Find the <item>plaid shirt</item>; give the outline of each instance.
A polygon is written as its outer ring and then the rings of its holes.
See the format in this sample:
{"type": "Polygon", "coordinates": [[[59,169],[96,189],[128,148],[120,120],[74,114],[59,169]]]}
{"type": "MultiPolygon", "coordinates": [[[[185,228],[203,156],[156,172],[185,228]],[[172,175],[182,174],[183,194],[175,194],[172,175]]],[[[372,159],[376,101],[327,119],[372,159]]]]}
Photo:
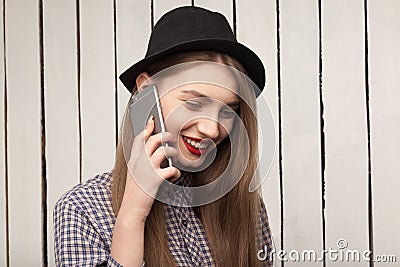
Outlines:
{"type": "MultiPolygon", "coordinates": [[[[112,171],[97,176],[83,183],[76,186],[69,191],[56,203],[53,213],[55,252],[56,266],[121,266],[110,254],[115,216],[112,209],[111,198],[111,191],[112,171]]],[[[170,250],[178,266],[215,266],[205,232],[199,219],[191,207],[181,207],[164,204],[167,227],[167,238],[170,250]]],[[[257,238],[259,249],[267,249],[269,256],[272,249],[271,235],[266,210],[261,197],[261,208],[259,214],[260,222],[257,227],[257,238]]],[[[185,186],[189,185],[190,177],[182,176],[174,184],[185,186]]]]}

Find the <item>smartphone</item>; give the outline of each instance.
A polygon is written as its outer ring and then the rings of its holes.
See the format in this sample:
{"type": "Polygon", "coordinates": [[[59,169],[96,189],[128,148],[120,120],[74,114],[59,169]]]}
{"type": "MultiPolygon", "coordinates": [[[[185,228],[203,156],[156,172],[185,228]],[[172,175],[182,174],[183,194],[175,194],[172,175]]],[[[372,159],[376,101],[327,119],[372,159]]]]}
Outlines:
{"type": "MultiPolygon", "coordinates": [[[[157,88],[155,84],[151,84],[145,86],[142,91],[133,96],[133,98],[129,106],[134,136],[136,136],[143,131],[150,116],[153,115],[154,119],[154,130],[152,134],[155,134],[166,131],[163,119],[157,88]]],[[[169,166],[172,167],[172,160],[168,156],[166,160],[161,165],[161,167],[165,167],[169,166]]],[[[168,147],[168,143],[162,143],[162,146],[168,147]]]]}

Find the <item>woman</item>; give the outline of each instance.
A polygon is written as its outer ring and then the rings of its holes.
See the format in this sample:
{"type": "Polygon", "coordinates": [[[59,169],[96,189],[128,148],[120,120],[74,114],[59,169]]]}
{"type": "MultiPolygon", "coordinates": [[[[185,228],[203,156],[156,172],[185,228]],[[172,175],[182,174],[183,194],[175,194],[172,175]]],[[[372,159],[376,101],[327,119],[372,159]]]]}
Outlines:
{"type": "MultiPolygon", "coordinates": [[[[248,48],[237,42],[227,21],[221,14],[196,7],[179,7],[165,14],[157,23],[152,32],[145,58],[132,66],[121,75],[120,79],[133,96],[144,88],[145,84],[155,82],[161,88],[173,89],[160,93],[160,101],[167,132],[162,134],[153,134],[154,120],[150,118],[143,132],[132,138],[129,110],[126,112],[118,144],[114,169],[110,172],[95,177],[69,191],[57,202],[54,213],[55,248],[56,264],[62,266],[269,266],[271,261],[258,259],[260,249],[269,254],[272,248],[270,231],[266,212],[259,190],[249,193],[249,184],[257,174],[257,121],[252,110],[256,99],[265,83],[264,68],[259,58],[248,48]],[[224,172],[228,185],[232,179],[237,181],[222,196],[201,205],[179,205],[155,199],[157,191],[163,182],[189,188],[200,187],[216,181],[224,172]],[[203,68],[212,81],[185,83],[178,79],[175,87],[170,85],[181,73],[201,75],[203,68]],[[164,75],[164,86],[157,78],[158,74],[172,69],[172,74],[164,75]],[[174,166],[160,167],[167,156],[173,160],[174,166]],[[150,192],[143,183],[150,183],[150,188],[156,188],[155,192],[150,192]],[[247,74],[252,82],[247,82],[242,73],[247,74]],[[250,151],[247,159],[240,151],[250,151]],[[220,73],[218,65],[226,67],[220,73]],[[212,158],[205,168],[207,158],[212,158]],[[160,145],[168,142],[168,147],[160,145]],[[222,82],[215,83],[214,78],[222,82]]],[[[182,199],[182,195],[174,195],[178,199],[182,199]]]]}

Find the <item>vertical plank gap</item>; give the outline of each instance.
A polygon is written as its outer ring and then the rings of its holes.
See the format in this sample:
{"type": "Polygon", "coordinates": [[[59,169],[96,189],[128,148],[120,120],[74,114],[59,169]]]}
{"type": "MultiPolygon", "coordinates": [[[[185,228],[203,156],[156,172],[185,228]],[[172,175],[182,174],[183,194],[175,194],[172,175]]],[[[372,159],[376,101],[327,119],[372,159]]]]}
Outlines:
{"type": "Polygon", "coordinates": [[[3,57],[4,79],[4,126],[3,124],[4,130],[5,160],[5,182],[4,186],[5,194],[5,231],[6,237],[5,235],[6,249],[5,253],[6,261],[6,266],[9,267],[9,209],[9,205],[8,182],[8,126],[8,97],[7,90],[8,92],[7,83],[7,73],[6,40],[6,0],[3,0],[2,5],[3,11],[2,9],[3,21],[3,50],[4,52],[3,57]]]}
{"type": "Polygon", "coordinates": [[[191,5],[194,6],[195,6],[195,0],[191,0],[191,5]]]}
{"type": "Polygon", "coordinates": [[[116,147],[118,144],[118,125],[119,121],[118,112],[119,108],[118,103],[118,65],[117,54],[117,11],[116,0],[113,0],[113,23],[114,23],[113,27],[114,32],[113,36],[114,40],[113,39],[114,51],[114,77],[115,85],[114,83],[115,89],[115,133],[116,147]]]}
{"type": "Polygon", "coordinates": [[[80,184],[82,181],[82,131],[81,110],[81,62],[80,31],[80,0],[76,0],[76,31],[77,59],[77,85],[78,93],[77,91],[78,103],[78,124],[79,144],[79,178],[80,184]]]}
{"type": "Polygon", "coordinates": [[[368,162],[368,227],[369,249],[370,253],[371,251],[370,257],[369,266],[372,267],[374,266],[373,255],[373,202],[372,187],[371,162],[370,129],[370,121],[369,98],[369,61],[368,26],[368,17],[367,0],[364,0],[364,14],[365,46],[365,88],[366,104],[367,136],[368,140],[367,144],[368,162]]]}
{"type": "MultiPolygon", "coordinates": [[[[318,23],[319,45],[319,91],[320,113],[320,135],[321,157],[321,191],[322,199],[321,197],[322,203],[321,211],[322,219],[322,241],[323,251],[325,251],[326,245],[326,234],[325,209],[326,205],[325,200],[325,144],[324,121],[324,114],[323,91],[323,65],[322,42],[322,0],[318,0],[318,23]]],[[[326,267],[326,256],[323,252],[323,266],[326,267]]]]}
{"type": "Polygon", "coordinates": [[[237,16],[236,12],[237,14],[236,9],[236,0],[234,0],[232,1],[233,7],[233,31],[236,38],[237,36],[237,16]]]}
{"type": "Polygon", "coordinates": [[[151,28],[153,31],[154,25],[154,1],[152,0],[150,2],[150,8],[151,8],[150,12],[151,18],[150,16],[151,24],[151,28]]]}
{"type": "Polygon", "coordinates": [[[41,128],[41,209],[42,237],[42,266],[47,267],[48,265],[48,260],[47,251],[48,247],[47,240],[47,172],[46,149],[46,131],[45,102],[45,97],[44,62],[44,49],[43,26],[43,0],[39,0],[39,36],[40,70],[40,100],[41,108],[40,112],[41,128]]]}
{"type": "MultiPolygon", "coordinates": [[[[281,247],[280,250],[284,250],[284,202],[283,182],[282,161],[282,126],[281,124],[282,120],[281,109],[282,111],[281,102],[281,70],[280,37],[280,1],[276,0],[276,15],[277,49],[277,83],[278,91],[277,96],[278,94],[278,130],[279,140],[278,138],[279,150],[279,175],[280,197],[280,209],[281,213],[280,224],[280,239],[281,237],[280,243],[281,247]]],[[[284,261],[281,261],[281,266],[284,267],[284,261]]]]}

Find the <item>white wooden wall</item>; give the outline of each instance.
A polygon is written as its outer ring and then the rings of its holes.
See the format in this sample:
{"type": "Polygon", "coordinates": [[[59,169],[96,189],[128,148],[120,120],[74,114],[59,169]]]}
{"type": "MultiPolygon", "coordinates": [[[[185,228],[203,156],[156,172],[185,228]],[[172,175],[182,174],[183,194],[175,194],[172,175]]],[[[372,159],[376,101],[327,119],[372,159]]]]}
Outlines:
{"type": "MultiPolygon", "coordinates": [[[[268,83],[262,94],[270,104],[276,122],[277,152],[269,177],[262,186],[277,251],[337,249],[336,241],[343,237],[348,243],[348,248],[362,251],[370,248],[375,255],[395,255],[400,262],[400,107],[400,0],[195,0],[35,0],[2,0],[1,38],[0,91],[0,266],[54,266],[52,223],[52,209],[58,198],[72,186],[112,167],[117,133],[129,95],[116,77],[131,64],[144,56],[152,24],[168,10],[180,5],[197,5],[224,13],[237,34],[238,40],[252,48],[262,59],[266,67],[268,83]]],[[[335,262],[326,259],[318,262],[280,262],[275,266],[395,266],[397,263],[335,262]]]]}

